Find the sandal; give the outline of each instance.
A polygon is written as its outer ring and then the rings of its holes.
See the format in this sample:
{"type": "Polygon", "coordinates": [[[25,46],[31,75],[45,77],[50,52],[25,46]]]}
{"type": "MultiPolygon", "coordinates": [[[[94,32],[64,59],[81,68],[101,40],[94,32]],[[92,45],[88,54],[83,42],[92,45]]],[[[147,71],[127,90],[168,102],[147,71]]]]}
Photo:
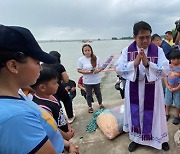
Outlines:
{"type": "Polygon", "coordinates": [[[104,105],[102,104],[100,105],[99,106],[100,109],[105,109],[104,105]]]}
{"type": "Polygon", "coordinates": [[[93,113],[93,108],[91,107],[88,108],[88,113],[93,113]]]}

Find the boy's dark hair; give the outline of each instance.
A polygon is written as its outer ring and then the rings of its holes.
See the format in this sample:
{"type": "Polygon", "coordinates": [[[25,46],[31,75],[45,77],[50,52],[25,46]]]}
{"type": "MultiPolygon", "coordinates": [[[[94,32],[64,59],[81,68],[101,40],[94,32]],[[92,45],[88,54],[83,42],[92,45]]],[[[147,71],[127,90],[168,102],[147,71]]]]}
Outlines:
{"type": "Polygon", "coordinates": [[[153,34],[151,38],[152,42],[155,38],[163,39],[157,34],[153,34]]]}
{"type": "Polygon", "coordinates": [[[172,49],[172,52],[170,54],[170,59],[180,59],[180,50],[176,48],[172,49]]]}
{"type": "Polygon", "coordinates": [[[3,68],[6,64],[7,61],[15,59],[13,60],[15,60],[19,62],[20,63],[25,63],[26,61],[27,56],[23,53],[21,52],[15,51],[13,52],[9,50],[0,49],[0,68],[3,68]]]}
{"type": "Polygon", "coordinates": [[[139,31],[144,30],[149,30],[151,34],[152,32],[151,26],[147,23],[143,21],[141,21],[136,23],[135,23],[133,28],[133,32],[134,36],[137,36],[139,32],[139,31]]]}
{"type": "Polygon", "coordinates": [[[46,67],[44,67],[40,72],[40,76],[39,77],[34,85],[31,85],[32,88],[35,89],[41,84],[45,84],[49,82],[49,81],[53,79],[58,78],[58,73],[54,70],[50,68],[46,67]]]}

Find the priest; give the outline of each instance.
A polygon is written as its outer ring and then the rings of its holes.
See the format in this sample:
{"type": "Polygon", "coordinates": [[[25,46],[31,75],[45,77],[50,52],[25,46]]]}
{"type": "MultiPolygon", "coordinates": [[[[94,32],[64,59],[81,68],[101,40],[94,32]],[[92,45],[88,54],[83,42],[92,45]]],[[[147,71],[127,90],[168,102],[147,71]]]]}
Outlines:
{"type": "Polygon", "coordinates": [[[123,129],[125,132],[129,132],[129,136],[132,141],[127,149],[131,152],[135,151],[139,146],[145,145],[153,147],[157,149],[169,150],[167,125],[165,113],[164,97],[161,79],[166,76],[169,68],[169,63],[164,54],[163,50],[155,45],[151,43],[151,36],[152,30],[150,25],[143,21],[135,23],[133,28],[134,42],[124,49],[123,50],[121,56],[115,64],[116,72],[121,76],[126,79],[125,94],[125,107],[124,124],[123,129]]]}

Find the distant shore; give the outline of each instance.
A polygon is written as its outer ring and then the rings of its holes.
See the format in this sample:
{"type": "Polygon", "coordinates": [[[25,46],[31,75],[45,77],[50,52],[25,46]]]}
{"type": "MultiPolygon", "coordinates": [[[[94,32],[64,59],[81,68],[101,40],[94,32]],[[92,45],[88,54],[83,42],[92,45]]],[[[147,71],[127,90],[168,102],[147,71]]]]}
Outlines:
{"type": "Polygon", "coordinates": [[[96,41],[103,41],[118,40],[130,40],[134,38],[132,37],[125,37],[119,38],[113,37],[110,39],[84,39],[70,40],[38,40],[39,43],[43,43],[54,42],[80,42],[84,43],[84,40],[91,41],[91,42],[96,41]]]}

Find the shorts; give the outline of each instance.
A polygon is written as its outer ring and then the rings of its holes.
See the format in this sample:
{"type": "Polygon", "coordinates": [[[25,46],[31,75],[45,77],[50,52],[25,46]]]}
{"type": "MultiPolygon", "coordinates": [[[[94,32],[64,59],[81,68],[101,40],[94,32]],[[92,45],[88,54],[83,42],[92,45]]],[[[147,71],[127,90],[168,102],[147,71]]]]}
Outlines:
{"type": "Polygon", "coordinates": [[[173,92],[169,91],[166,87],[165,94],[165,103],[167,106],[171,106],[173,103],[174,102],[176,108],[180,108],[180,90],[175,92],[173,92]]]}

